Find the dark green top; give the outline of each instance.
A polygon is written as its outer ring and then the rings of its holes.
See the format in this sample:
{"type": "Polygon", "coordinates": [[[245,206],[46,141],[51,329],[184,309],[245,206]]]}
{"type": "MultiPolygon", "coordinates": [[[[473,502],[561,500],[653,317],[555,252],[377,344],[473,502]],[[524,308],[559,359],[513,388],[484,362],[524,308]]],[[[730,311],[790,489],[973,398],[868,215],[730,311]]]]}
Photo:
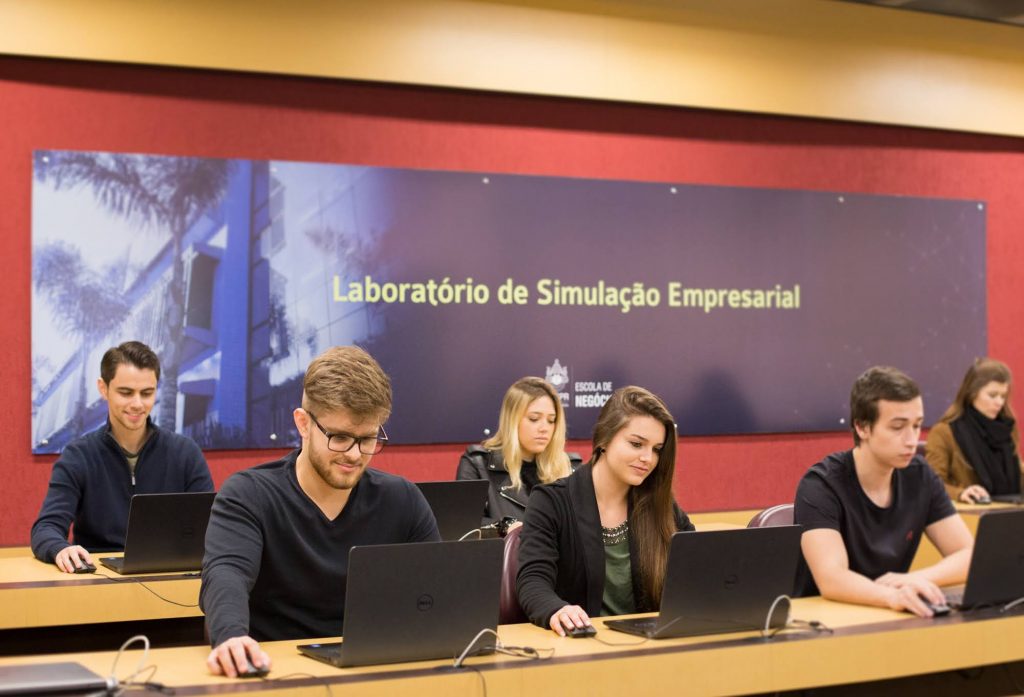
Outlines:
{"type": "Polygon", "coordinates": [[[615,542],[606,541],[604,546],[605,556],[605,580],[602,599],[601,616],[618,615],[635,613],[636,609],[633,593],[628,533],[615,542]]]}

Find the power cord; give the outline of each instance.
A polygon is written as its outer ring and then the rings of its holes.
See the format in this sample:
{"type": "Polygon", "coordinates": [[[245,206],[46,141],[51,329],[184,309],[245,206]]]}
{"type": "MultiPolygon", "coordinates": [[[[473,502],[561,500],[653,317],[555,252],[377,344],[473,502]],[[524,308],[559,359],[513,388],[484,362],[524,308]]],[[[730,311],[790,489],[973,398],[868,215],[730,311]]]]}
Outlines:
{"type": "Polygon", "coordinates": [[[1024,604],[1024,595],[1006,604],[1001,607],[1000,612],[1007,612],[1023,604],[1024,604]]]}
{"type": "Polygon", "coordinates": [[[762,636],[771,636],[771,624],[776,608],[780,602],[785,601],[786,605],[786,613],[785,618],[782,624],[783,628],[789,624],[790,615],[792,604],[791,599],[787,594],[783,594],[776,597],[770,606],[766,615],[764,628],[762,631],[762,636]]]}
{"type": "Polygon", "coordinates": [[[479,631],[455,660],[452,666],[454,668],[464,668],[465,659],[470,655],[474,655],[484,652],[491,651],[505,655],[524,658],[531,660],[548,660],[556,653],[554,648],[537,649],[529,646],[516,646],[503,644],[495,630],[489,628],[485,628],[479,631]],[[477,642],[488,633],[494,636],[496,642],[492,645],[477,646],[477,642]]]}
{"type": "Polygon", "coordinates": [[[97,571],[95,574],[116,583],[123,583],[136,584],[155,596],[162,601],[179,607],[188,608],[195,608],[199,607],[198,602],[193,604],[180,603],[163,596],[151,588],[144,582],[128,578],[119,578],[97,571]]]}
{"type": "Polygon", "coordinates": [[[510,646],[502,644],[496,631],[489,628],[484,628],[477,633],[452,664],[452,668],[458,669],[467,668],[473,672],[480,678],[482,697],[487,697],[488,693],[486,681],[483,672],[476,667],[465,663],[467,657],[491,650],[497,653],[534,660],[546,660],[552,658],[555,652],[555,648],[543,649],[537,649],[533,647],[510,646]],[[477,646],[477,642],[487,634],[493,635],[495,640],[493,645],[477,646]]]}
{"type": "Polygon", "coordinates": [[[457,541],[464,541],[472,535],[476,533],[476,539],[480,540],[483,539],[483,528],[475,528],[470,530],[460,537],[457,541]]]}
{"type": "Polygon", "coordinates": [[[318,681],[326,690],[328,697],[333,697],[334,694],[330,684],[327,679],[321,676],[317,676],[310,673],[296,672],[270,678],[265,676],[260,677],[260,681],[269,684],[285,682],[289,680],[300,679],[312,679],[318,681]]]}
{"type": "Polygon", "coordinates": [[[646,643],[650,641],[650,639],[646,637],[640,637],[638,641],[614,642],[610,642],[602,639],[600,634],[596,634],[590,638],[605,646],[617,647],[618,646],[638,646],[646,643]]]}
{"type": "Polygon", "coordinates": [[[108,687],[106,691],[100,694],[119,696],[124,694],[126,688],[138,687],[170,695],[174,695],[174,690],[152,680],[158,670],[156,665],[146,665],[150,648],[150,640],[144,635],[135,635],[124,642],[115,655],[107,681],[108,687]],[[123,654],[135,642],[141,642],[143,646],[142,655],[132,672],[121,681],[117,676],[117,666],[123,654]],[[144,676],[140,681],[140,676],[144,676]]]}

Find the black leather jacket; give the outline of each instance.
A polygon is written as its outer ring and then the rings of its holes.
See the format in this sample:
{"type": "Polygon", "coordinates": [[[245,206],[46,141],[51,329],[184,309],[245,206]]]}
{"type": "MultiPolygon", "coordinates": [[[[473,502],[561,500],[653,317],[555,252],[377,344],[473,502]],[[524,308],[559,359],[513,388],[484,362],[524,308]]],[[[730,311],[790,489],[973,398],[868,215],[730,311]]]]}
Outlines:
{"type": "MultiPolygon", "coordinates": [[[[487,502],[482,519],[482,525],[486,526],[497,522],[506,516],[519,520],[523,519],[529,497],[525,487],[517,491],[512,487],[510,476],[504,462],[501,451],[488,449],[478,444],[468,446],[465,453],[461,456],[456,475],[456,480],[473,479],[484,479],[490,482],[487,502]]],[[[583,461],[578,453],[568,453],[571,470],[575,470],[583,461]]]]}

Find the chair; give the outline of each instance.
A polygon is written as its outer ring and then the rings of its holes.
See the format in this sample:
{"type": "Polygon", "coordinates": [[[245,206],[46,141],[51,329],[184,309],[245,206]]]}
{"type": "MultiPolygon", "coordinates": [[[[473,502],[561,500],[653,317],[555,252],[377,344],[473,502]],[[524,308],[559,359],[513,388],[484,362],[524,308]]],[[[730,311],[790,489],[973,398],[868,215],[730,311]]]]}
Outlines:
{"type": "Polygon", "coordinates": [[[789,503],[772,506],[761,511],[751,518],[747,526],[749,528],[789,525],[793,525],[794,515],[793,511],[794,505],[789,503]]]}
{"type": "Polygon", "coordinates": [[[518,555],[519,551],[521,526],[517,526],[507,532],[505,542],[501,582],[499,620],[499,624],[510,624],[526,622],[527,618],[519,605],[516,590],[516,578],[519,564],[518,555]]]}

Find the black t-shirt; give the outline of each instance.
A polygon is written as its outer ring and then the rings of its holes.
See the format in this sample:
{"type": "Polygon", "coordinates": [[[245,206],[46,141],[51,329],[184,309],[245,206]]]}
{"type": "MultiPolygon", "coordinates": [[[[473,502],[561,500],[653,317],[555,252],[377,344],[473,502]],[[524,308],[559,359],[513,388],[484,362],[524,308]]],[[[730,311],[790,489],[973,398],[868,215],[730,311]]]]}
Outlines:
{"type": "Polygon", "coordinates": [[[200,598],[214,647],[230,637],[248,634],[258,640],[272,640],[340,636],[342,631],[349,550],[351,546],[440,540],[433,513],[417,486],[397,476],[372,469],[365,470],[339,517],[329,521],[300,488],[294,471],[298,449],[283,459],[236,473],[225,482],[214,502],[207,532],[200,598]]]}
{"type": "Polygon", "coordinates": [[[525,492],[528,496],[532,492],[533,488],[540,484],[540,480],[537,468],[535,462],[523,460],[521,465],[520,478],[525,492]]]}
{"type": "MultiPolygon", "coordinates": [[[[840,532],[846,548],[850,569],[873,580],[889,572],[905,573],[910,567],[925,528],[956,513],[940,479],[920,456],[916,456],[907,467],[893,471],[891,504],[886,508],[878,507],[865,493],[857,478],[852,450],[831,454],[810,468],[799,483],[795,499],[794,522],[803,526],[804,530],[831,529],[840,532]]],[[[805,561],[801,559],[796,588],[797,596],[815,595],[819,592],[805,561]]]]}

